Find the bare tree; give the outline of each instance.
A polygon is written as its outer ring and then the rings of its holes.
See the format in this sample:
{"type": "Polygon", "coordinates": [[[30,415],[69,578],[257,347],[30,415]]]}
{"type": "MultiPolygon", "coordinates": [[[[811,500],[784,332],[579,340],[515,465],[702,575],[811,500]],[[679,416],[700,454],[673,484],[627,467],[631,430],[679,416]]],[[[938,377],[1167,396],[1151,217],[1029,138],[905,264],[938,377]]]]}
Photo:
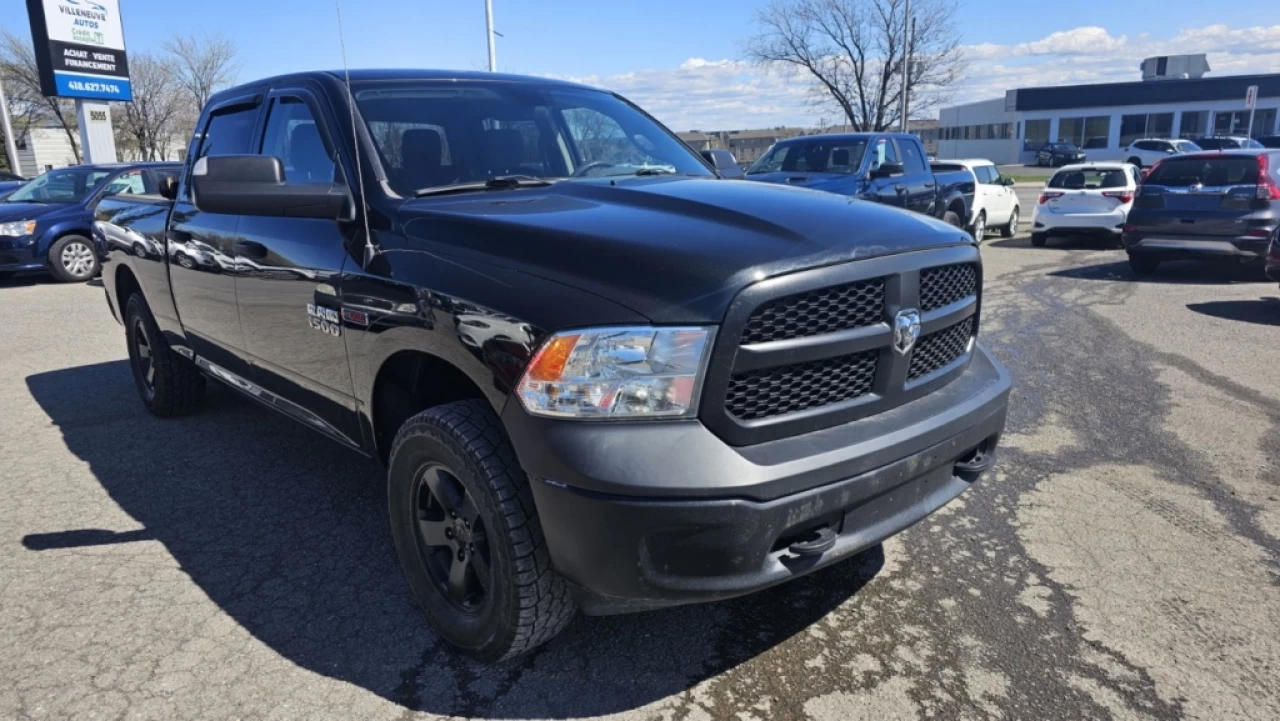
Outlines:
{"type": "MultiPolygon", "coordinates": [[[[809,79],[816,102],[825,108],[839,109],[854,131],[893,129],[900,121],[903,65],[905,61],[903,38],[905,19],[904,0],[773,0],[756,14],[760,32],[746,43],[745,55],[757,63],[780,70],[798,72],[809,79]]],[[[960,78],[963,70],[954,0],[913,0],[914,30],[911,39],[912,61],[907,85],[913,113],[922,116],[946,99],[946,90],[960,78]]]]}
{"type": "Polygon", "coordinates": [[[32,125],[42,122],[55,122],[64,130],[71,146],[73,155],[78,164],[81,159],[77,134],[78,128],[73,108],[68,101],[55,97],[45,97],[41,91],[38,67],[31,44],[24,38],[5,28],[0,35],[0,72],[4,73],[6,90],[9,94],[10,107],[13,115],[24,119],[23,133],[32,125]]]}
{"type": "Polygon", "coordinates": [[[130,59],[130,70],[133,98],[132,102],[117,105],[117,147],[147,161],[164,159],[173,135],[185,131],[179,124],[191,102],[180,82],[175,61],[145,53],[136,53],[130,59]]]}
{"type": "Polygon", "coordinates": [[[239,67],[235,62],[237,47],[233,41],[221,35],[200,37],[179,35],[166,42],[163,47],[173,58],[178,79],[197,107],[203,109],[211,96],[220,89],[234,84],[239,67]]]}

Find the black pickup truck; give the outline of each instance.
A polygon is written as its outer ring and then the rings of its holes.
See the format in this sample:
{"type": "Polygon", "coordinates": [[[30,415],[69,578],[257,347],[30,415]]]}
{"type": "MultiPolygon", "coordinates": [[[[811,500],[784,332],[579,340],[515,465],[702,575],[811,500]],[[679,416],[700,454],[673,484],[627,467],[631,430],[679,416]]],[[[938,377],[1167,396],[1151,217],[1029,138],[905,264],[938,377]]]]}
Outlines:
{"type": "Polygon", "coordinates": [[[844,559],[915,523],[966,490],[990,467],[1005,420],[1010,378],[977,342],[983,267],[973,239],[946,224],[904,211],[804,189],[722,180],[670,131],[617,95],[559,81],[492,74],[364,70],[349,75],[314,72],[267,79],[220,92],[202,112],[181,177],[150,195],[108,198],[97,208],[95,232],[111,246],[102,274],[108,303],[124,327],[134,380],[145,407],[160,417],[196,411],[210,377],[386,466],[391,536],[413,593],[441,637],[465,653],[488,661],[518,655],[552,638],[576,613],[619,613],[735,596],[773,585],[844,559]]]}
{"type": "Polygon", "coordinates": [[[974,175],[966,169],[940,170],[932,168],[918,136],[904,133],[865,132],[794,137],[777,142],[747,169],[746,179],[810,188],[903,208],[937,218],[956,227],[969,227],[976,188],[974,175]]]}

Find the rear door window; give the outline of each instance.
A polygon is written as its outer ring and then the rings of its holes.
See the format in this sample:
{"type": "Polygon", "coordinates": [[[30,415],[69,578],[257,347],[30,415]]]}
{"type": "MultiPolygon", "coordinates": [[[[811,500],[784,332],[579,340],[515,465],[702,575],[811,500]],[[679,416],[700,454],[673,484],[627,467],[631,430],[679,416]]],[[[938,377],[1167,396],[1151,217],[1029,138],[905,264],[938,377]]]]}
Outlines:
{"type": "Polygon", "coordinates": [[[1254,157],[1242,156],[1238,157],[1177,157],[1168,159],[1159,164],[1147,178],[1146,184],[1170,187],[1188,187],[1195,185],[1210,187],[1257,184],[1257,161],[1254,157]]]}
{"type": "Polygon", "coordinates": [[[905,140],[900,145],[900,149],[902,154],[905,172],[909,174],[922,174],[926,172],[927,168],[925,160],[921,153],[918,145],[914,142],[910,140],[905,140]]]}

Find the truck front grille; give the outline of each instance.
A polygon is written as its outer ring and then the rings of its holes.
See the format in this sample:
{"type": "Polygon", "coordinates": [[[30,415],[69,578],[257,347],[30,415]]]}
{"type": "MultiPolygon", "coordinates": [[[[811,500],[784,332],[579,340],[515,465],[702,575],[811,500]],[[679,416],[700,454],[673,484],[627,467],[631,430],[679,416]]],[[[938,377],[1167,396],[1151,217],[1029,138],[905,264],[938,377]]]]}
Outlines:
{"type": "Polygon", "coordinates": [[[909,382],[930,374],[944,367],[962,356],[968,349],[968,344],[973,335],[973,318],[971,317],[949,327],[921,338],[912,351],[908,377],[909,382]]]}
{"type": "Polygon", "coordinates": [[[732,377],[726,397],[725,406],[733,416],[746,420],[769,417],[805,410],[855,398],[870,392],[874,380],[878,356],[874,350],[851,355],[739,374],[732,377]]]}
{"type": "Polygon", "coordinates": [[[884,278],[876,278],[785,297],[768,303],[754,312],[742,334],[742,344],[748,344],[810,336],[871,325],[882,321],[884,304],[884,278]]]}
{"type": "Polygon", "coordinates": [[[703,398],[702,421],[732,444],[745,445],[815,430],[888,410],[934,390],[962,373],[977,329],[981,267],[976,248],[968,245],[851,262],[769,279],[748,287],[735,299],[719,336],[703,398]],[[895,317],[911,310],[919,310],[923,332],[911,350],[902,354],[893,348],[895,317]]]}

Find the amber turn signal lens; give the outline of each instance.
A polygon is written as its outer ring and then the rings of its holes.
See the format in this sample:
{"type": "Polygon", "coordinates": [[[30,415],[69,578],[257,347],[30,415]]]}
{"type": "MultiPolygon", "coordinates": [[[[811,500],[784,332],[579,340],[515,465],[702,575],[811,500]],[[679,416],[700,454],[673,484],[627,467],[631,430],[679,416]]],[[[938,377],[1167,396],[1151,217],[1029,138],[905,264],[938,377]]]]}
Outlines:
{"type": "Polygon", "coordinates": [[[580,336],[575,334],[558,336],[554,338],[541,349],[531,363],[526,373],[527,378],[537,381],[555,381],[561,377],[566,363],[580,336]]]}

